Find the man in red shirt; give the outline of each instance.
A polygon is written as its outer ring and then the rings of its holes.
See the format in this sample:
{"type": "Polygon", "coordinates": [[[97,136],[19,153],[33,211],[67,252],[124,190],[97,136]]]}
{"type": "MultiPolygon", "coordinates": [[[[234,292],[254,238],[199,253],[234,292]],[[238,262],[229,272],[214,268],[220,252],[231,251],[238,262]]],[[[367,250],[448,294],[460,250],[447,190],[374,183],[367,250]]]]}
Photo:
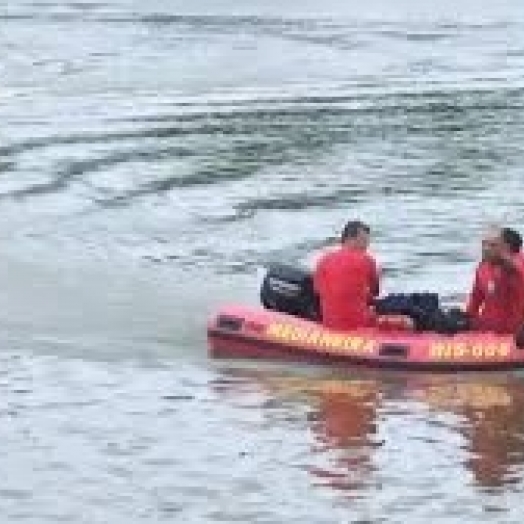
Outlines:
{"type": "MultiPolygon", "coordinates": [[[[523,240],[519,232],[511,228],[506,227],[502,229],[502,235],[505,243],[509,248],[515,259],[519,265],[524,275],[524,254],[522,250],[523,240]]],[[[521,327],[517,335],[517,343],[520,347],[524,347],[524,309],[521,316],[521,327]]]]}
{"type": "Polygon", "coordinates": [[[322,322],[327,327],[335,329],[346,330],[374,325],[376,316],[371,308],[372,299],[379,295],[379,277],[376,263],[372,256],[366,252],[370,241],[370,227],[359,221],[351,221],[346,224],[341,236],[341,246],[337,249],[324,254],[318,262],[313,275],[315,289],[320,299],[322,322]]]}
{"type": "Polygon", "coordinates": [[[524,266],[512,252],[507,242],[503,229],[494,228],[486,233],[482,241],[482,260],[476,270],[474,284],[468,301],[467,312],[471,319],[473,328],[480,331],[491,331],[499,333],[516,334],[522,325],[524,308],[524,266]]]}

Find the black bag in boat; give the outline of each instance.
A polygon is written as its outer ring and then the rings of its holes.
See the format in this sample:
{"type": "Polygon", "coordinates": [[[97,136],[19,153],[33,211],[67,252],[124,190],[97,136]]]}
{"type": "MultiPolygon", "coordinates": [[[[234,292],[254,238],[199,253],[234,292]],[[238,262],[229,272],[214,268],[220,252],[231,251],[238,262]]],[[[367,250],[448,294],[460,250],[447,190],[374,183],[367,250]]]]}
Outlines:
{"type": "Polygon", "coordinates": [[[399,314],[409,316],[414,321],[415,327],[418,331],[431,331],[441,333],[452,334],[469,330],[469,319],[461,310],[454,308],[445,311],[440,305],[438,293],[423,292],[419,293],[403,294],[401,293],[388,295],[375,301],[375,308],[378,314],[399,314]]]}
{"type": "Polygon", "coordinates": [[[446,310],[438,310],[432,321],[432,330],[439,333],[450,334],[450,335],[470,330],[470,320],[467,314],[458,308],[451,308],[446,310]]]}
{"type": "Polygon", "coordinates": [[[260,294],[262,305],[267,309],[285,313],[307,319],[319,320],[320,316],[320,308],[318,298],[314,291],[313,279],[311,273],[304,269],[282,264],[272,264],[268,269],[262,284],[260,294]]]}
{"type": "Polygon", "coordinates": [[[438,316],[440,310],[438,293],[423,293],[409,293],[411,294],[402,293],[390,294],[375,301],[375,308],[377,313],[381,315],[393,314],[409,316],[414,321],[416,329],[420,331],[429,330],[433,328],[433,319],[438,316]]]}

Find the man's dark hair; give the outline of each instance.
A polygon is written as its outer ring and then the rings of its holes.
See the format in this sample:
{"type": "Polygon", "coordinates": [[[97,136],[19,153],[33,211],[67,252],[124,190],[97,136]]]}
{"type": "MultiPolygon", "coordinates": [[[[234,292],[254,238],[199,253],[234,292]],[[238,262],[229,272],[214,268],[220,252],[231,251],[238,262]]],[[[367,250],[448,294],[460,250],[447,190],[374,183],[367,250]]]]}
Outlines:
{"type": "Polygon", "coordinates": [[[515,230],[508,227],[504,227],[501,231],[502,240],[509,248],[512,253],[517,253],[521,250],[523,242],[522,236],[515,230]]]}
{"type": "Polygon", "coordinates": [[[347,222],[342,232],[341,237],[341,241],[344,242],[351,238],[355,238],[362,232],[369,234],[371,230],[369,226],[363,222],[358,220],[354,220],[347,222]]]}

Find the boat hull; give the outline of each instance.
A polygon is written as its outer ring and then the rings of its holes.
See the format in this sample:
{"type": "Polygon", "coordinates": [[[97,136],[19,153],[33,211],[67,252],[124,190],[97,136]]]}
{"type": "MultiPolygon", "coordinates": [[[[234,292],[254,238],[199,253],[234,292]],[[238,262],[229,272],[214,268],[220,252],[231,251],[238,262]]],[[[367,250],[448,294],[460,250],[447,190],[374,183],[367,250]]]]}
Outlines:
{"type": "Polygon", "coordinates": [[[489,333],[470,332],[452,335],[403,331],[382,331],[367,328],[344,332],[330,330],[316,323],[266,309],[238,306],[226,306],[210,319],[207,332],[210,355],[215,358],[276,360],[331,365],[339,367],[352,366],[384,367],[402,369],[448,371],[461,371],[502,370],[524,368],[524,350],[517,347],[512,336],[489,333]]]}

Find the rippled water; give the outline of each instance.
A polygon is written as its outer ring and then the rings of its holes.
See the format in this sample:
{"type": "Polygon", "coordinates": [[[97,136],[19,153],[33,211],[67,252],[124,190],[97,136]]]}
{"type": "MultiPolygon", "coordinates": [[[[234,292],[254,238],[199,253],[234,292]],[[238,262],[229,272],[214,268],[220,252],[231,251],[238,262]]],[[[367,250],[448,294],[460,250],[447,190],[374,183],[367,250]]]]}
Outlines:
{"type": "Polygon", "coordinates": [[[376,253],[385,269],[385,290],[430,289],[456,300],[467,292],[478,249],[478,237],[484,224],[499,220],[519,227],[523,213],[524,117],[524,6],[520,0],[483,1],[289,0],[173,0],[41,1],[5,0],[0,8],[0,406],[4,479],[0,484],[0,515],[5,522],[323,522],[520,521],[522,515],[524,424],[520,412],[524,383],[519,375],[440,377],[388,374],[333,375],[321,369],[219,364],[207,360],[204,329],[207,315],[223,301],[256,301],[259,269],[270,260],[304,261],[351,216],[363,216],[374,228],[376,253]]]}

